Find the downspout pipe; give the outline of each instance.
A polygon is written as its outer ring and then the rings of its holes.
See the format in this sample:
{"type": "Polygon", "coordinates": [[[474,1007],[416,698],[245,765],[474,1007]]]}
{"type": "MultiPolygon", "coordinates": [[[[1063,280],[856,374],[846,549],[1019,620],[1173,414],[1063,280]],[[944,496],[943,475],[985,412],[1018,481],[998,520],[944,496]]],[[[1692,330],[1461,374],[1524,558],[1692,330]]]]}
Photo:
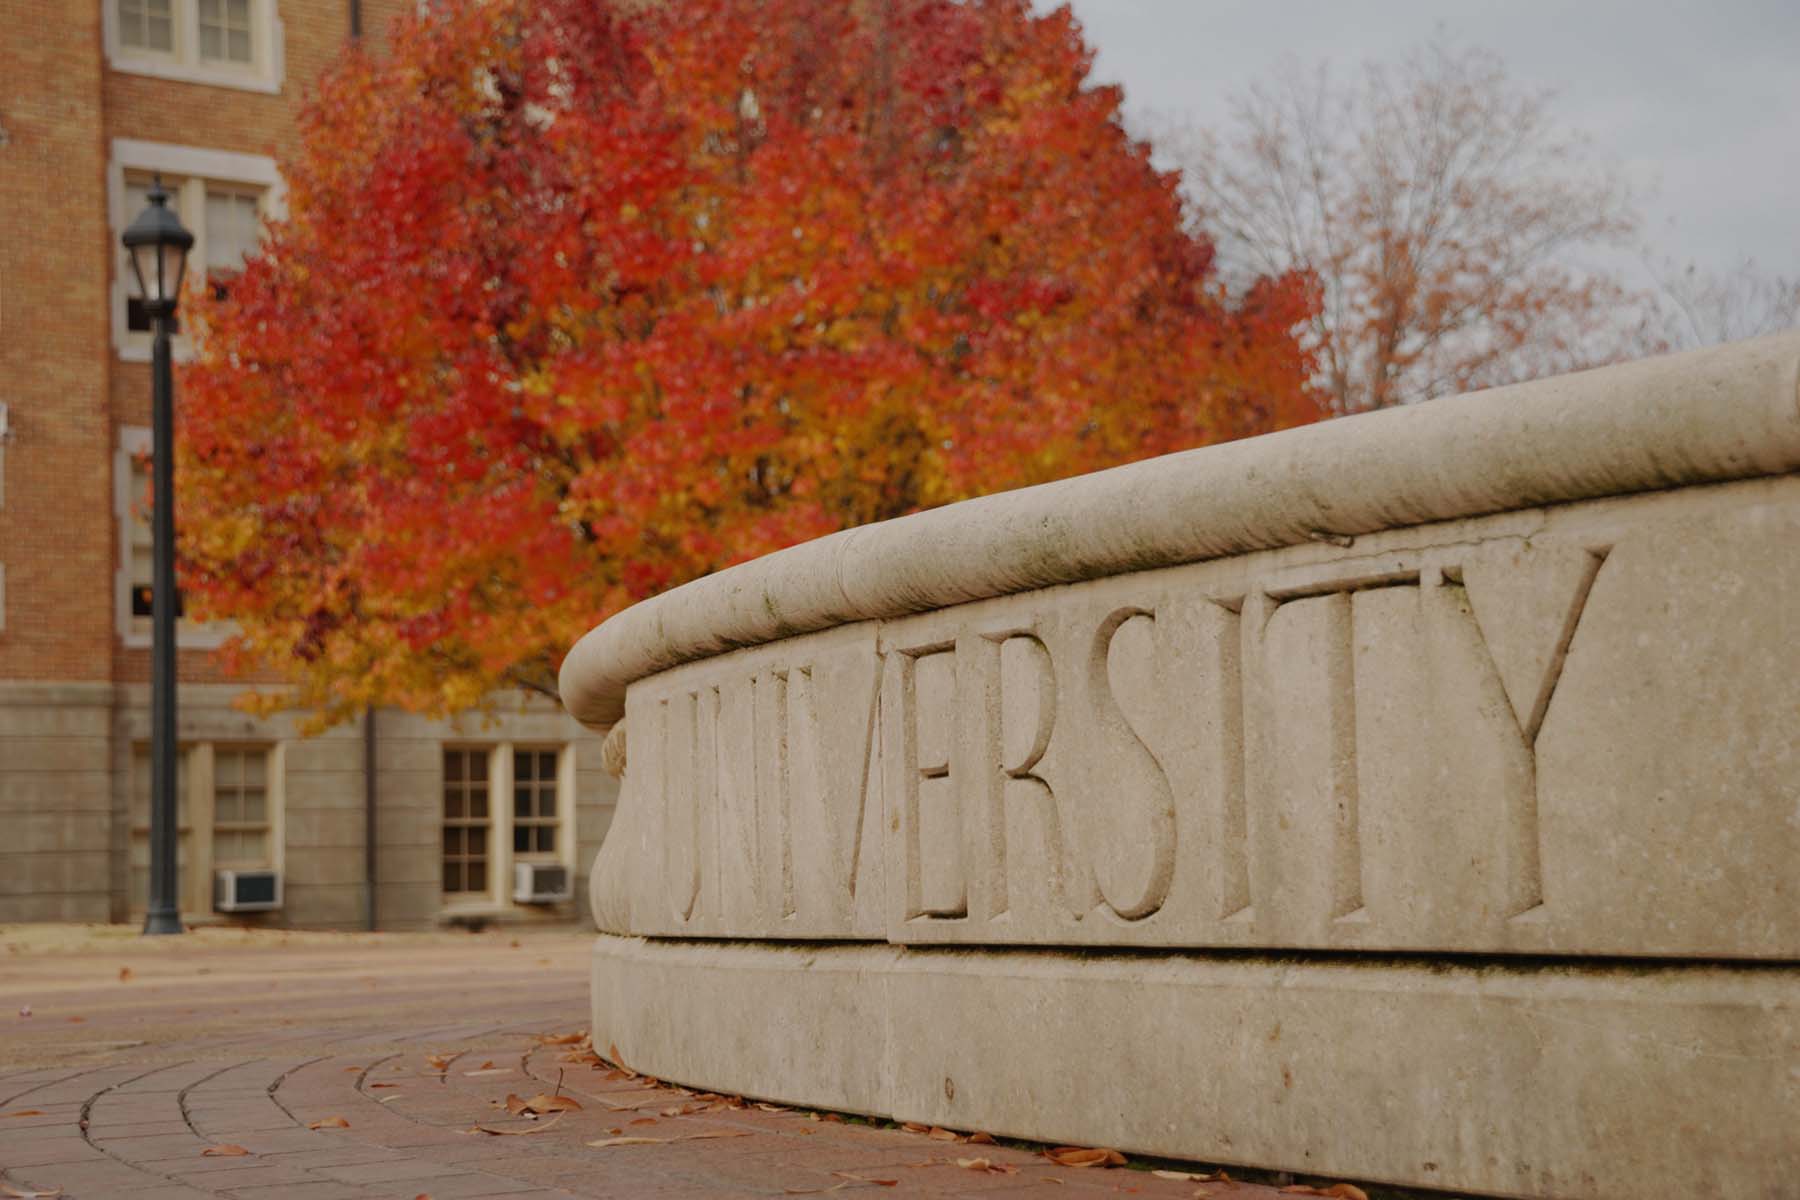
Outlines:
{"type": "Polygon", "coordinates": [[[365,777],[364,800],[365,832],[365,923],[369,931],[377,930],[377,808],[378,794],[377,755],[377,728],[375,707],[370,706],[364,714],[364,769],[365,777]]]}

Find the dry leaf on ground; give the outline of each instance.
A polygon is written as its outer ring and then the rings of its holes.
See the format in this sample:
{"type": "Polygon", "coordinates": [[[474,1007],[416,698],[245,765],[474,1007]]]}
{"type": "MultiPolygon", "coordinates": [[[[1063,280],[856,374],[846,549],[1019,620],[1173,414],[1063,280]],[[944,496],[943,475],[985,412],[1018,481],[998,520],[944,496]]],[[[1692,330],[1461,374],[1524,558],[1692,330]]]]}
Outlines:
{"type": "Polygon", "coordinates": [[[985,1157],[959,1158],[954,1161],[959,1168],[985,1173],[1004,1174],[1018,1174],[1019,1168],[1009,1164],[998,1164],[985,1157]]]}
{"type": "Polygon", "coordinates": [[[128,982],[133,976],[133,969],[128,967],[121,967],[118,974],[118,980],[121,982],[128,982]]]}
{"type": "Polygon", "coordinates": [[[820,1188],[784,1188],[784,1195],[807,1195],[826,1194],[861,1186],[896,1187],[900,1181],[859,1176],[844,1172],[832,1172],[834,1176],[842,1179],[839,1183],[820,1188]]]}
{"type": "Polygon", "coordinates": [[[1058,1147],[1043,1151],[1046,1157],[1061,1166],[1074,1168],[1111,1167],[1123,1166],[1128,1161],[1123,1154],[1115,1150],[1104,1148],[1058,1147]]]}
{"type": "Polygon", "coordinates": [[[350,1127],[350,1123],[342,1116],[333,1116],[309,1123],[307,1127],[311,1130],[336,1129],[346,1129],[350,1127]]]}
{"type": "Polygon", "coordinates": [[[672,1139],[638,1136],[620,1136],[603,1139],[587,1141],[585,1145],[597,1148],[603,1148],[632,1145],[663,1144],[672,1139]]]}
{"type": "Polygon", "coordinates": [[[553,1034],[546,1034],[538,1035],[534,1040],[541,1045],[578,1045],[587,1041],[588,1035],[584,1030],[573,1033],[557,1035],[553,1034]]]}
{"type": "Polygon", "coordinates": [[[31,1109],[23,1109],[0,1113],[0,1118],[24,1117],[44,1115],[43,1110],[31,1109]]]}
{"type": "Polygon", "coordinates": [[[241,1145],[231,1144],[221,1144],[204,1148],[201,1152],[201,1157],[231,1157],[248,1156],[251,1152],[241,1145]]]}
{"type": "Polygon", "coordinates": [[[664,1138],[637,1136],[623,1136],[586,1142],[587,1146],[602,1148],[617,1146],[660,1144],[676,1142],[750,1136],[749,1131],[724,1130],[710,1130],[697,1133],[664,1138]]]}
{"type": "Polygon", "coordinates": [[[1333,1198],[1333,1200],[1369,1200],[1366,1192],[1356,1185],[1345,1183],[1337,1183],[1323,1189],[1307,1185],[1296,1184],[1281,1189],[1284,1194],[1298,1194],[1333,1198]]]}
{"type": "Polygon", "coordinates": [[[25,1200],[50,1200],[65,1195],[60,1187],[45,1190],[21,1189],[6,1185],[0,1184],[0,1195],[25,1200]]]}
{"type": "Polygon", "coordinates": [[[494,1136],[519,1136],[530,1135],[544,1132],[556,1125],[561,1117],[560,1113],[547,1121],[541,1122],[529,1128],[517,1129],[502,1129],[479,1125],[474,1126],[468,1131],[494,1136]]]}
{"type": "Polygon", "coordinates": [[[490,1067],[464,1072],[465,1076],[470,1077],[493,1076],[513,1073],[511,1068],[490,1067]]]}
{"type": "Polygon", "coordinates": [[[968,1136],[967,1141],[972,1144],[994,1144],[995,1140],[992,1135],[985,1132],[977,1131],[968,1136]]]}
{"type": "Polygon", "coordinates": [[[429,1054],[425,1056],[428,1065],[440,1074],[447,1073],[453,1056],[429,1054]]]}
{"type": "Polygon", "coordinates": [[[375,1082],[368,1085],[369,1089],[386,1089],[399,1088],[401,1084],[390,1082],[375,1082]]]}
{"type": "Polygon", "coordinates": [[[1155,1169],[1150,1172],[1155,1177],[1172,1180],[1200,1182],[1211,1181],[1219,1177],[1214,1174],[1162,1169],[1155,1169]]]}
{"type": "Polygon", "coordinates": [[[944,1141],[962,1141],[961,1135],[955,1132],[941,1127],[932,1127],[927,1134],[930,1139],[944,1141]]]}

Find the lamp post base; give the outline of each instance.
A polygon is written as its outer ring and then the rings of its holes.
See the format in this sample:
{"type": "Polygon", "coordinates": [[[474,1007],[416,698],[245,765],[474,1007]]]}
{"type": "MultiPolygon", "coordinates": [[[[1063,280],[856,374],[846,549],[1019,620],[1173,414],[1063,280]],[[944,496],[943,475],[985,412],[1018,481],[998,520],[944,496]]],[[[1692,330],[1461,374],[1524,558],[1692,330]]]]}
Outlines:
{"type": "Polygon", "coordinates": [[[185,932],[179,914],[172,911],[152,911],[147,914],[142,935],[180,934],[185,932]]]}

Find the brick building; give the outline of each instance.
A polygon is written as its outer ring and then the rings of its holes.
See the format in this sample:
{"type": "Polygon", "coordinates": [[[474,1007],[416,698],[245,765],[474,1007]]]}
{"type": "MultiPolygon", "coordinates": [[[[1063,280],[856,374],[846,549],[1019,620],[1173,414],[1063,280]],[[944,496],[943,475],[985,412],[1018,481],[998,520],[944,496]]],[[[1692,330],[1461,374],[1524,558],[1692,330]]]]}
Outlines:
{"type": "MultiPolygon", "coordinates": [[[[283,205],[279,163],[295,141],[295,111],[306,86],[358,32],[377,45],[403,0],[15,0],[1,36],[5,82],[0,98],[0,624],[0,920],[139,920],[147,894],[150,543],[141,501],[150,416],[149,327],[132,301],[119,235],[139,209],[152,174],[160,172],[196,242],[188,272],[226,274],[255,243],[260,222],[283,205]]],[[[585,904],[515,900],[518,867],[547,887],[561,865],[576,897],[610,815],[614,789],[600,765],[599,743],[549,703],[502,699],[497,719],[440,723],[384,710],[362,725],[301,739],[293,719],[254,719],[230,706],[244,684],[225,680],[210,660],[221,630],[185,624],[179,633],[182,909],[193,920],[213,919],[216,872],[277,872],[281,907],[244,919],[305,926],[417,927],[453,919],[575,919],[585,904]]]]}

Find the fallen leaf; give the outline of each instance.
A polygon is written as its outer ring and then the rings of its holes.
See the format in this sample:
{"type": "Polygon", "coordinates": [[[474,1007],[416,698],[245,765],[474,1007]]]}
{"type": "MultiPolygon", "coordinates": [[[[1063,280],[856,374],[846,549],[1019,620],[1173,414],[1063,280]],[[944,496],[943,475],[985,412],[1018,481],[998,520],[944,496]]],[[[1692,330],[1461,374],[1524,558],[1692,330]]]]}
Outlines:
{"type": "Polygon", "coordinates": [[[0,1113],[0,1118],[19,1117],[24,1117],[44,1115],[43,1110],[31,1109],[24,1109],[0,1113]]]}
{"type": "Polygon", "coordinates": [[[425,1056],[428,1065],[441,1074],[448,1072],[452,1056],[429,1054],[425,1056]]]}
{"type": "Polygon", "coordinates": [[[207,1147],[201,1151],[201,1157],[231,1157],[248,1156],[251,1152],[241,1145],[231,1144],[221,1144],[207,1147]]]}
{"type": "Polygon", "coordinates": [[[1337,1198],[1337,1200],[1369,1200],[1366,1192],[1357,1186],[1347,1183],[1337,1183],[1323,1190],[1322,1195],[1337,1198]]]}
{"type": "Polygon", "coordinates": [[[1103,1148],[1059,1147],[1043,1151],[1046,1157],[1061,1166],[1074,1168],[1113,1167],[1125,1165],[1127,1160],[1124,1155],[1115,1150],[1103,1148]]]}
{"type": "Polygon", "coordinates": [[[332,1116],[308,1124],[309,1130],[338,1129],[346,1129],[350,1127],[349,1122],[341,1116],[332,1116]]]}
{"type": "Polygon", "coordinates": [[[927,1134],[930,1139],[944,1141],[961,1141],[960,1135],[950,1130],[940,1127],[932,1127],[927,1134]]]}
{"type": "Polygon", "coordinates": [[[657,1123],[655,1118],[645,1117],[640,1117],[627,1122],[628,1126],[635,1126],[652,1125],[657,1123]]]}
{"type": "Polygon", "coordinates": [[[1210,1181],[1218,1177],[1212,1174],[1160,1169],[1155,1169],[1150,1172],[1155,1177],[1174,1180],[1199,1182],[1210,1181]]]}
{"type": "Polygon", "coordinates": [[[490,1067],[486,1068],[468,1071],[463,1074],[468,1077],[493,1076],[512,1073],[511,1068],[499,1068],[490,1067]]]}
{"type": "Polygon", "coordinates": [[[989,1133],[977,1131],[969,1135],[968,1142],[972,1144],[985,1144],[989,1145],[994,1144],[994,1138],[989,1133]]]}
{"type": "Polygon", "coordinates": [[[485,1060],[480,1065],[480,1069],[492,1069],[497,1065],[491,1060],[485,1060]]]}
{"type": "Polygon", "coordinates": [[[0,1193],[8,1197],[20,1198],[20,1200],[51,1200],[64,1194],[60,1187],[47,1190],[18,1189],[8,1185],[0,1185],[0,1193]]]}
{"type": "Polygon", "coordinates": [[[66,1018],[67,1023],[84,1023],[86,1019],[85,1017],[77,1015],[66,1018]]]}
{"type": "Polygon", "coordinates": [[[921,1134],[929,1133],[931,1127],[926,1125],[912,1122],[902,1122],[900,1128],[904,1131],[921,1134]]]}
{"type": "Polygon", "coordinates": [[[535,1040],[539,1045],[578,1045],[587,1041],[588,1035],[585,1031],[559,1035],[548,1034],[538,1035],[535,1040]]]}
{"type": "Polygon", "coordinates": [[[960,1158],[955,1160],[957,1166],[963,1169],[985,1173],[1006,1174],[1018,1174],[1018,1167],[1007,1164],[997,1164],[984,1157],[968,1158],[960,1158]]]}
{"type": "Polygon", "coordinates": [[[518,1129],[501,1129],[478,1125],[472,1127],[470,1132],[477,1132],[493,1136],[524,1136],[543,1132],[555,1126],[560,1119],[560,1114],[547,1121],[541,1122],[530,1128],[518,1129]]]}
{"type": "Polygon", "coordinates": [[[677,1141],[704,1140],[743,1137],[751,1136],[750,1131],[736,1130],[709,1130],[669,1139],[677,1141]]]}
{"type": "Polygon", "coordinates": [[[539,1093],[527,1102],[528,1108],[535,1113],[543,1114],[566,1111],[580,1111],[583,1107],[577,1100],[568,1096],[544,1094],[539,1093]]]}
{"type": "Polygon", "coordinates": [[[851,1182],[871,1184],[881,1187],[897,1187],[899,1179],[883,1179],[856,1175],[846,1172],[833,1172],[833,1175],[851,1182]]]}
{"type": "Polygon", "coordinates": [[[131,967],[126,966],[119,969],[118,978],[119,982],[128,982],[133,976],[133,971],[131,967]]]}
{"type": "Polygon", "coordinates": [[[763,1111],[780,1113],[791,1111],[789,1107],[763,1102],[756,1102],[755,1107],[763,1111]]]}
{"type": "Polygon", "coordinates": [[[503,1102],[504,1106],[511,1115],[520,1116],[525,1114],[529,1106],[526,1100],[516,1094],[509,1093],[503,1102]]]}
{"type": "Polygon", "coordinates": [[[605,1148],[632,1145],[663,1144],[671,1139],[637,1136],[621,1136],[604,1139],[588,1141],[585,1145],[597,1148],[605,1148]]]}
{"type": "Polygon", "coordinates": [[[392,1082],[375,1082],[368,1085],[369,1089],[390,1089],[399,1087],[402,1085],[392,1082]]]}

